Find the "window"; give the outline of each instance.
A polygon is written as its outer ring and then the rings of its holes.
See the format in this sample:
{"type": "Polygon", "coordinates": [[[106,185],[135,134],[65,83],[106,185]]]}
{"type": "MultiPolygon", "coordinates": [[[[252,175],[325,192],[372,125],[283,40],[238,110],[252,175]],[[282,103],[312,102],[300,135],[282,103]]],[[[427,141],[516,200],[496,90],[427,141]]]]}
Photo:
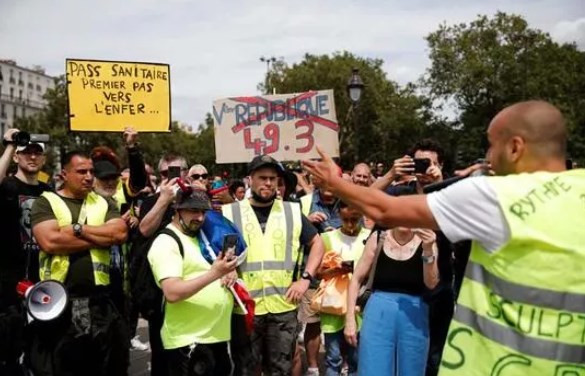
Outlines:
{"type": "Polygon", "coordinates": [[[34,88],[34,86],[30,81],[27,86],[28,86],[28,89],[33,90],[34,88]]]}
{"type": "Polygon", "coordinates": [[[7,117],[5,110],[5,104],[1,104],[0,111],[0,117],[4,119],[8,118],[7,117]]]}
{"type": "Polygon", "coordinates": [[[13,98],[14,96],[14,88],[10,88],[10,98],[13,98]]]}
{"type": "Polygon", "coordinates": [[[19,97],[18,95],[19,99],[22,99],[23,90],[19,90],[19,97]]]}
{"type": "Polygon", "coordinates": [[[21,116],[24,117],[25,117],[25,107],[22,107],[21,110],[21,116]]]}
{"type": "Polygon", "coordinates": [[[39,91],[41,91],[41,87],[38,83],[36,86],[36,90],[39,91]]]}
{"type": "Polygon", "coordinates": [[[1,66],[0,69],[0,81],[3,81],[3,74],[1,66]]]}

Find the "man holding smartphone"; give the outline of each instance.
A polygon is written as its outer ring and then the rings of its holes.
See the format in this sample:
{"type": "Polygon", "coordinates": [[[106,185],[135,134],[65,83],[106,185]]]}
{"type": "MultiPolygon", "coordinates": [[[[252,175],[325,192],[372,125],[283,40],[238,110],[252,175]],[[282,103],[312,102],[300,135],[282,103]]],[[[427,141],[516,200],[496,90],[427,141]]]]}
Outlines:
{"type": "Polygon", "coordinates": [[[221,278],[235,270],[237,262],[234,252],[236,241],[227,242],[226,247],[211,264],[204,258],[196,237],[205,218],[206,212],[212,208],[206,193],[202,191],[187,193],[178,191],[174,208],[174,213],[171,223],[165,228],[166,232],[159,234],[155,239],[148,252],[148,258],[156,281],[162,289],[165,300],[164,315],[161,335],[170,375],[186,375],[185,370],[206,370],[200,374],[230,375],[232,366],[228,348],[230,337],[230,324],[233,305],[233,299],[229,290],[223,286],[221,278]]]}

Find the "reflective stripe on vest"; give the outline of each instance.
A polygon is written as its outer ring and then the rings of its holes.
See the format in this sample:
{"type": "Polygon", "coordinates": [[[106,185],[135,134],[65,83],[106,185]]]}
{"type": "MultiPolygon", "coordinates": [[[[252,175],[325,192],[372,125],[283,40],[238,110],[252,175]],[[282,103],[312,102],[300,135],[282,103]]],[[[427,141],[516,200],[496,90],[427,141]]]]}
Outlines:
{"type": "Polygon", "coordinates": [[[455,312],[443,353],[440,375],[492,375],[496,376],[517,375],[585,375],[585,274],[582,269],[585,264],[585,193],[585,173],[582,169],[559,173],[538,173],[489,178],[488,182],[495,192],[510,230],[510,239],[502,248],[490,253],[474,241],[455,312]]]}
{"type": "MultiPolygon", "coordinates": [[[[43,280],[53,279],[61,282],[65,282],[69,267],[69,256],[56,252],[56,254],[49,254],[41,251],[39,255],[40,273],[40,279],[43,280]]],[[[93,226],[98,226],[104,224],[108,208],[108,202],[96,193],[90,192],[84,201],[85,208],[87,216],[86,223],[93,226]]],[[[90,253],[94,275],[94,280],[96,285],[109,285],[110,281],[109,275],[110,255],[110,249],[99,249],[90,249],[90,253]]],[[[51,207],[60,227],[71,225],[73,222],[71,213],[63,199],[56,194],[51,192],[45,192],[41,195],[47,199],[51,207]]]]}
{"type": "Polygon", "coordinates": [[[303,215],[307,216],[310,214],[312,205],[313,197],[313,193],[310,193],[305,195],[300,198],[301,206],[303,215]]]}
{"type": "Polygon", "coordinates": [[[238,268],[241,276],[256,303],[256,314],[277,313],[287,312],[296,309],[296,305],[292,304],[283,298],[292,281],[292,275],[298,258],[300,245],[299,239],[302,227],[300,204],[275,200],[263,234],[256,215],[248,200],[222,206],[224,216],[232,221],[242,233],[248,245],[248,251],[246,261],[238,268]]]}

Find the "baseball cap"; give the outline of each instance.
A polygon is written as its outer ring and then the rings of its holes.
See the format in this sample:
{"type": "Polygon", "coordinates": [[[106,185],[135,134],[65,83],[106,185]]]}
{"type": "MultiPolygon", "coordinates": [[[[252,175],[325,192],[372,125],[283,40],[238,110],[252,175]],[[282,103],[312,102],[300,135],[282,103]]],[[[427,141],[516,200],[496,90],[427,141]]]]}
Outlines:
{"type": "Polygon", "coordinates": [[[201,190],[195,190],[191,192],[184,192],[180,190],[176,193],[176,198],[174,206],[175,209],[189,209],[210,210],[211,206],[209,198],[206,192],[201,190]]]}
{"type": "Polygon", "coordinates": [[[94,173],[96,178],[100,179],[104,179],[110,177],[116,177],[120,175],[120,173],[117,168],[112,162],[105,160],[101,160],[94,163],[94,173]]]}
{"type": "Polygon", "coordinates": [[[248,165],[248,174],[250,174],[254,171],[264,167],[270,167],[275,168],[279,175],[284,175],[284,169],[282,164],[273,158],[267,155],[261,155],[253,158],[251,162],[248,165]]]}
{"type": "Polygon", "coordinates": [[[29,144],[22,146],[17,146],[16,151],[18,153],[22,152],[28,148],[37,147],[39,147],[42,151],[43,153],[45,150],[45,144],[43,143],[29,143],[29,144]]]}

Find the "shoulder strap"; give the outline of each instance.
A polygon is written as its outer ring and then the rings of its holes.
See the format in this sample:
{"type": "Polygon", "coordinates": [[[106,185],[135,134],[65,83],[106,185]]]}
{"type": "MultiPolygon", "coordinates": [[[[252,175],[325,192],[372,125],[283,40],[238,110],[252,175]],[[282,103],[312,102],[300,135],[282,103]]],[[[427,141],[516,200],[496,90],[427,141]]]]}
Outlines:
{"type": "Polygon", "coordinates": [[[368,280],[366,284],[366,289],[370,290],[372,288],[376,270],[378,260],[380,252],[382,249],[385,241],[386,231],[380,230],[377,233],[377,243],[373,262],[369,273],[368,280]]]}
{"type": "Polygon", "coordinates": [[[165,229],[160,230],[158,234],[164,234],[169,236],[174,239],[177,243],[178,244],[180,253],[183,258],[184,256],[184,251],[182,243],[180,239],[176,233],[172,230],[167,228],[163,228],[165,229]]]}

